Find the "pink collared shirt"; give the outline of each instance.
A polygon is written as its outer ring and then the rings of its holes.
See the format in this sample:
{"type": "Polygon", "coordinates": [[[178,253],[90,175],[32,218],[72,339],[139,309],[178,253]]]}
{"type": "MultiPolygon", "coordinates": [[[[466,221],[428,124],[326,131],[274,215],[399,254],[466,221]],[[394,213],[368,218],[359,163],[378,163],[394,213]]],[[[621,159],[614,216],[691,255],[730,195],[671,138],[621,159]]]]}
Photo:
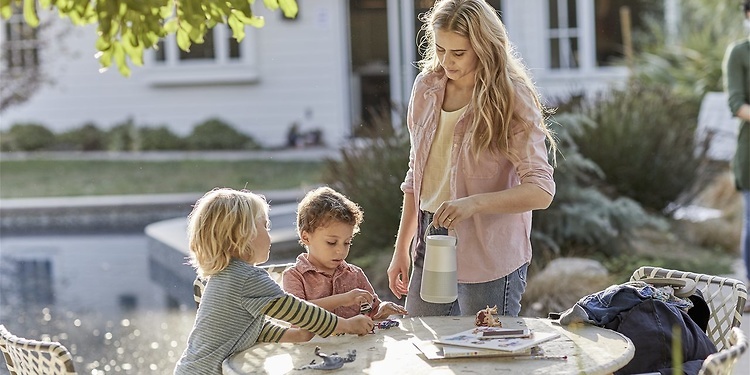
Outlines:
{"type": "MultiPolygon", "coordinates": [[[[450,197],[455,199],[476,194],[500,191],[525,183],[534,184],[553,196],[555,192],[553,169],[549,163],[545,135],[539,126],[533,127],[527,142],[522,142],[524,135],[521,124],[512,124],[516,149],[521,161],[513,162],[503,155],[483,152],[476,161],[470,150],[472,132],[470,128],[474,112],[474,107],[471,103],[455,127],[450,162],[450,197]]],[[[492,281],[508,275],[525,263],[530,262],[532,255],[530,237],[532,213],[528,211],[520,214],[477,214],[457,225],[456,232],[458,236],[457,253],[457,271],[458,281],[464,283],[478,283],[492,281]]],[[[407,114],[407,121],[411,142],[409,168],[400,189],[404,192],[414,194],[415,210],[419,213],[419,200],[423,175],[426,162],[439,120],[447,78],[442,72],[419,73],[414,83],[407,114]]],[[[531,123],[540,125],[543,121],[540,111],[535,107],[530,92],[519,86],[516,90],[516,111],[531,123]]]]}
{"type": "MultiPolygon", "coordinates": [[[[366,290],[374,296],[371,315],[376,313],[381,301],[379,299],[367,277],[361,268],[343,261],[334,271],[332,275],[322,272],[308,260],[306,252],[298,256],[295,265],[283,272],[282,279],[282,286],[285,292],[304,300],[313,300],[347,292],[357,288],[366,290]]],[[[360,306],[356,305],[336,307],[332,312],[343,318],[349,318],[360,314],[360,306]]]]}

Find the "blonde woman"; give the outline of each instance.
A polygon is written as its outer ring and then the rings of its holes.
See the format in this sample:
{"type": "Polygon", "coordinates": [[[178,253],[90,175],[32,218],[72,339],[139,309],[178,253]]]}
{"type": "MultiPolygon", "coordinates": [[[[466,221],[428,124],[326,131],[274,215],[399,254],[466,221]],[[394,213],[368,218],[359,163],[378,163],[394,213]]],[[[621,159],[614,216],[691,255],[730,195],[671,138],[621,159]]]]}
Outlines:
{"type": "Polygon", "coordinates": [[[188,232],[191,264],[195,267],[198,275],[208,280],[185,351],[177,363],[174,374],[222,374],[222,361],[234,353],[250,348],[257,342],[294,342],[309,341],[315,334],[325,337],[337,333],[367,334],[375,326],[369,317],[360,315],[347,319],[341,318],[317,306],[285,293],[270,277],[266,271],[255,266],[268,261],[271,242],[268,230],[268,205],[262,197],[251,192],[220,188],[208,192],[197,202],[189,216],[188,232]],[[300,328],[286,328],[273,323],[266,317],[271,317],[291,323],[300,328]]]}
{"type": "Polygon", "coordinates": [[[554,153],[555,143],[543,120],[542,109],[537,92],[520,60],[515,56],[504,27],[495,10],[483,0],[438,0],[430,11],[422,17],[425,53],[419,64],[421,71],[414,83],[407,116],[411,142],[409,169],[401,188],[404,193],[402,212],[394,253],[388,270],[389,286],[396,297],[406,296],[405,306],[411,316],[438,315],[471,315],[488,306],[497,305],[499,314],[518,316],[521,306],[521,297],[525,289],[527,269],[532,257],[530,238],[532,210],[545,209],[551,204],[555,191],[553,169],[548,160],[547,142],[554,153]],[[424,238],[426,230],[430,234],[456,233],[458,238],[457,251],[458,299],[451,303],[439,304],[424,302],[419,295],[425,247],[424,238]]]}

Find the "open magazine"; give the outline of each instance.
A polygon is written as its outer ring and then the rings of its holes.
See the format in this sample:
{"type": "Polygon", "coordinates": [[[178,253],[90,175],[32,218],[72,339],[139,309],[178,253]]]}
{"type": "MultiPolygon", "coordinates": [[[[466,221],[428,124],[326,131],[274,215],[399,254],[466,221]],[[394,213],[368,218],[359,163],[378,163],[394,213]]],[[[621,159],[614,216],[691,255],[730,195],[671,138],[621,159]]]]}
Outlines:
{"type": "Polygon", "coordinates": [[[515,352],[509,352],[496,350],[482,349],[458,346],[438,344],[433,341],[419,341],[415,340],[413,343],[425,356],[428,360],[441,359],[475,357],[502,357],[512,359],[537,357],[544,355],[544,350],[538,346],[515,352]]]}
{"type": "Polygon", "coordinates": [[[456,334],[439,337],[435,342],[446,345],[475,348],[486,350],[492,350],[510,352],[518,352],[529,349],[544,342],[552,340],[560,336],[560,333],[535,331],[521,334],[516,334],[503,336],[501,333],[493,332],[487,336],[487,328],[495,328],[493,327],[476,327],[456,334]]]}

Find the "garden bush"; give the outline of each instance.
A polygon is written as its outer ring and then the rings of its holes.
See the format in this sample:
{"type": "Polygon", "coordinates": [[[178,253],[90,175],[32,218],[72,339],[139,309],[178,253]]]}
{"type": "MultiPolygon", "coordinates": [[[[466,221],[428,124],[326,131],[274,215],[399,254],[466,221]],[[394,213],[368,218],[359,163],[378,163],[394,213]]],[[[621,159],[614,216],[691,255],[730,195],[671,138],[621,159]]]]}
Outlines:
{"type": "Polygon", "coordinates": [[[41,124],[33,123],[20,123],[12,126],[4,136],[7,146],[9,151],[36,151],[48,149],[55,143],[55,134],[41,124]]]}
{"type": "Polygon", "coordinates": [[[165,126],[153,127],[142,127],[139,129],[140,149],[145,151],[148,150],[183,150],[187,148],[187,142],[182,138],[170,130],[165,126]]]}
{"type": "Polygon", "coordinates": [[[536,266],[543,266],[546,262],[559,256],[590,256],[598,253],[607,256],[619,254],[627,249],[636,235],[636,231],[642,228],[665,230],[669,225],[659,216],[652,215],[643,210],[640,204],[626,197],[611,197],[603,192],[606,188],[605,175],[597,164],[581,153],[575,139],[581,137],[585,128],[592,126],[592,121],[582,114],[560,114],[549,120],[550,127],[556,135],[560,154],[557,158],[557,164],[554,175],[556,186],[556,194],[550,208],[533,212],[532,241],[536,266]]]}
{"type": "Polygon", "coordinates": [[[630,197],[649,209],[660,211],[665,210],[670,203],[678,201],[681,195],[693,186],[706,162],[705,156],[706,146],[704,141],[696,137],[699,102],[696,98],[676,95],[668,86],[657,84],[647,84],[631,81],[625,88],[612,90],[583,105],[582,112],[593,121],[586,123],[581,133],[573,135],[581,153],[600,167],[609,185],[614,188],[616,195],[630,197]]]}
{"type": "Polygon", "coordinates": [[[88,123],[78,128],[70,130],[57,135],[55,148],[59,150],[90,151],[100,151],[105,149],[108,143],[108,137],[106,132],[101,130],[93,123],[88,123]]]}
{"type": "Polygon", "coordinates": [[[232,126],[217,118],[213,118],[205,121],[197,125],[186,139],[189,148],[195,150],[231,150],[254,149],[261,148],[253,138],[236,130],[232,126]]]}
{"type": "Polygon", "coordinates": [[[140,151],[140,135],[138,130],[132,119],[128,119],[116,125],[108,131],[108,150],[113,151],[140,151]]]}

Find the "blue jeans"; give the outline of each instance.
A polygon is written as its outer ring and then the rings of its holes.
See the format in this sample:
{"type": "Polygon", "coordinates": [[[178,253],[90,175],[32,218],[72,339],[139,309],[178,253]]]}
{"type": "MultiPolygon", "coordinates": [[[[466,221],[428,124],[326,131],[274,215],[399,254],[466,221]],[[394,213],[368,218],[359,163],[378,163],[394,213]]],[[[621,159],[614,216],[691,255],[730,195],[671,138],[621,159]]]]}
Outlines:
{"type": "Polygon", "coordinates": [[[742,232],[740,245],[742,257],[743,257],[746,275],[747,280],[750,281],[750,190],[743,190],[741,192],[744,199],[744,212],[742,232]]]}
{"type": "Polygon", "coordinates": [[[432,219],[433,214],[422,210],[419,215],[417,247],[405,305],[410,317],[421,316],[473,315],[477,312],[487,307],[497,306],[499,315],[517,316],[520,312],[522,295],[525,290],[528,263],[523,265],[505,277],[482,283],[458,283],[458,299],[450,303],[429,303],[421,299],[420,294],[425,246],[424,242],[425,230],[429,230],[429,234],[447,234],[446,228],[433,228],[428,225],[432,219]]]}

